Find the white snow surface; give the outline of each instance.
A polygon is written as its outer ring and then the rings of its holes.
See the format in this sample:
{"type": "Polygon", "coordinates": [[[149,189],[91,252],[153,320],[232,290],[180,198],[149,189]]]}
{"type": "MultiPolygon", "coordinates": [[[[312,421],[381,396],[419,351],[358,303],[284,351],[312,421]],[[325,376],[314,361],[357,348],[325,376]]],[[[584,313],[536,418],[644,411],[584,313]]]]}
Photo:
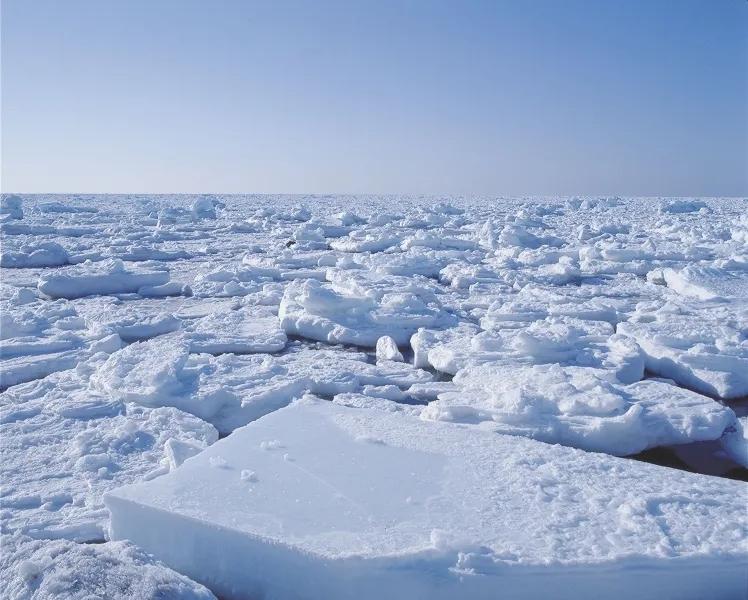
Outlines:
{"type": "Polygon", "coordinates": [[[0,578],[9,597],[209,598],[200,581],[221,597],[351,597],[491,597],[543,597],[551,581],[559,597],[620,597],[737,598],[735,561],[745,561],[745,484],[711,476],[748,477],[748,200],[725,198],[423,198],[356,196],[90,196],[3,195],[0,205],[0,578]],[[179,480],[178,504],[155,512],[142,495],[135,511],[116,508],[113,522],[102,497],[132,483],[155,490],[179,480]],[[172,522],[185,547],[135,539],[141,517],[154,535],[172,522]],[[217,448],[242,447],[264,427],[273,429],[248,450],[234,479],[235,457],[217,448]],[[213,575],[191,569],[199,553],[226,561],[213,575]],[[225,528],[207,533],[196,550],[192,518],[225,528]],[[632,456],[697,471],[691,474],[610,456],[632,456]],[[266,573],[239,563],[232,545],[246,549],[266,573]],[[109,529],[132,539],[145,549],[109,541],[109,529]],[[226,475],[228,493],[213,484],[226,475]],[[324,400],[294,401],[310,393],[324,400]],[[338,499],[329,482],[347,495],[338,499]]]}

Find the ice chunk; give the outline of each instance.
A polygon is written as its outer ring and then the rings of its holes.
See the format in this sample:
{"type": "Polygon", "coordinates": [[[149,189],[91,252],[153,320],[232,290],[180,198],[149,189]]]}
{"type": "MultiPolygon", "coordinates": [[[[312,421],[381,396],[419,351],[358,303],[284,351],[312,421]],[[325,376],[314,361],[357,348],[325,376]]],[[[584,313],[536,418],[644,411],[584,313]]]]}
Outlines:
{"type": "Polygon", "coordinates": [[[741,417],[734,422],[731,426],[727,428],[720,440],[723,449],[733,461],[745,467],[748,467],[748,417],[741,417]]]}
{"type": "Polygon", "coordinates": [[[212,354],[227,353],[274,352],[281,350],[285,347],[287,340],[286,335],[279,325],[277,316],[267,309],[260,307],[254,309],[246,308],[220,313],[216,313],[200,318],[188,328],[191,352],[203,352],[212,354]]]}
{"type": "Polygon", "coordinates": [[[647,369],[660,376],[672,379],[682,385],[705,394],[727,399],[738,398],[748,395],[748,342],[745,337],[745,327],[731,310],[720,307],[697,307],[686,311],[666,306],[658,311],[640,314],[628,322],[620,323],[617,329],[619,333],[629,336],[636,340],[645,354],[647,369]]]}
{"type": "Polygon", "coordinates": [[[506,434],[526,436],[550,443],[558,443],[588,450],[623,456],[637,453],[652,447],[718,439],[735,418],[733,411],[709,398],[668,384],[654,381],[644,381],[622,386],[602,370],[554,365],[526,366],[506,364],[465,368],[459,371],[453,381],[457,390],[442,393],[422,412],[422,418],[467,423],[480,423],[483,428],[506,434]]]}
{"type": "Polygon", "coordinates": [[[66,250],[62,246],[55,242],[45,242],[41,243],[24,246],[17,252],[4,252],[0,253],[0,267],[11,268],[29,268],[52,267],[60,266],[68,264],[69,260],[69,256],[66,250]]]}
{"type": "Polygon", "coordinates": [[[41,292],[52,298],[66,298],[70,299],[99,294],[105,295],[137,292],[140,287],[158,286],[167,283],[170,277],[168,271],[136,271],[126,269],[121,261],[114,260],[104,264],[88,265],[84,264],[67,271],[55,272],[42,275],[39,280],[38,287],[41,292]]]}
{"type": "Polygon", "coordinates": [[[374,347],[381,336],[389,336],[399,345],[404,345],[418,328],[448,325],[454,321],[454,317],[444,311],[438,303],[424,302],[417,294],[405,292],[384,294],[379,298],[368,296],[343,295],[323,286],[313,279],[294,283],[288,286],[280,305],[278,316],[282,327],[287,333],[325,342],[350,344],[368,347],[374,347]]]}
{"type": "Polygon", "coordinates": [[[381,252],[402,242],[403,235],[392,230],[385,229],[374,231],[365,229],[350,232],[346,237],[334,240],[330,243],[330,247],[336,250],[344,252],[381,252]]]}
{"type": "Polygon", "coordinates": [[[663,272],[664,280],[668,286],[683,295],[697,298],[702,300],[729,299],[744,300],[748,298],[748,271],[737,271],[733,272],[711,267],[689,266],[679,270],[667,268],[663,272]]]}
{"type": "Polygon", "coordinates": [[[376,341],[376,356],[378,360],[386,360],[403,361],[404,359],[398,348],[394,339],[388,336],[383,336],[376,341]]]}
{"type": "Polygon", "coordinates": [[[43,378],[53,373],[74,368],[82,358],[78,351],[70,351],[42,354],[34,354],[7,359],[0,361],[0,389],[5,389],[9,387],[43,378]]]}
{"type": "Polygon", "coordinates": [[[216,213],[214,199],[209,196],[201,196],[194,200],[191,208],[192,214],[195,219],[216,219],[216,213]]]}
{"type": "Polygon", "coordinates": [[[110,492],[105,500],[112,515],[110,534],[114,540],[129,539],[166,564],[205,584],[222,597],[327,598],[382,598],[436,598],[543,597],[552,586],[556,598],[594,597],[604,588],[606,598],[740,597],[744,590],[747,541],[743,483],[700,476],[646,464],[417,419],[387,411],[350,408],[307,399],[269,415],[227,437],[163,478],[110,492]],[[283,451],[262,451],[262,441],[278,440],[283,451]],[[225,462],[224,468],[214,469],[209,462],[219,455],[225,462]],[[252,483],[239,476],[246,469],[257,475],[252,483]]]}
{"type": "Polygon", "coordinates": [[[672,200],[664,202],[660,207],[660,211],[664,213],[677,214],[696,212],[706,207],[706,204],[700,200],[695,200],[682,199],[678,200],[672,200]]]}
{"type": "Polygon", "coordinates": [[[4,193],[0,199],[0,216],[1,216],[8,220],[18,220],[23,219],[23,200],[20,196],[11,194],[12,195],[5,195],[4,193]]]}
{"type": "Polygon", "coordinates": [[[130,315],[116,321],[107,324],[107,327],[115,331],[123,341],[127,342],[140,341],[179,330],[183,322],[171,313],[163,313],[152,315],[139,315],[130,313],[130,315]]]}

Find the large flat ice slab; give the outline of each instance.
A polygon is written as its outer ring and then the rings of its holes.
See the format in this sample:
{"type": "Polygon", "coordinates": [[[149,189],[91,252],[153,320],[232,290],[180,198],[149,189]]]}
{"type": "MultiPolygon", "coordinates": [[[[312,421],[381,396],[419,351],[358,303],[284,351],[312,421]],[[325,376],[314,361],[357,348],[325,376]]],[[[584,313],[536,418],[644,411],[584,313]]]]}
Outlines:
{"type": "Polygon", "coordinates": [[[748,489],[744,483],[708,477],[444,423],[427,422],[398,413],[352,408],[308,398],[244,426],[162,478],[109,492],[105,500],[111,512],[111,539],[129,539],[171,567],[208,586],[224,598],[540,598],[552,591],[554,598],[742,598],[745,591],[748,538],[745,505],[748,489]]]}

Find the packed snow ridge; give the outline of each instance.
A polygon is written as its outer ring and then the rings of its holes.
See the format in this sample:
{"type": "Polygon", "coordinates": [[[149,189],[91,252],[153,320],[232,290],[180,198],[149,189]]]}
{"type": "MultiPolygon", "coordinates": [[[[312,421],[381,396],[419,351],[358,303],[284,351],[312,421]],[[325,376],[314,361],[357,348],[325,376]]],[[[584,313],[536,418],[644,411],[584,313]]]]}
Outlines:
{"type": "Polygon", "coordinates": [[[0,577],[8,598],[351,598],[540,598],[552,587],[556,598],[745,598],[748,568],[748,456],[748,200],[729,199],[303,197],[299,196],[4,196],[0,205],[0,477],[0,577]]]}

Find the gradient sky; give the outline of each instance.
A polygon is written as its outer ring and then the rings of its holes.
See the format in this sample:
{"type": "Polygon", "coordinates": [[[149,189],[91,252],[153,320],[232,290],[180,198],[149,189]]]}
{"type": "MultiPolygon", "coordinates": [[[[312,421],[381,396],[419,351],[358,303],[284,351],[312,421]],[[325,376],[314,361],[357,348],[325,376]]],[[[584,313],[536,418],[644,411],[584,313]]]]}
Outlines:
{"type": "Polygon", "coordinates": [[[490,194],[748,195],[748,2],[744,0],[633,0],[399,1],[65,0],[2,0],[2,192],[196,192],[490,194]]]}

